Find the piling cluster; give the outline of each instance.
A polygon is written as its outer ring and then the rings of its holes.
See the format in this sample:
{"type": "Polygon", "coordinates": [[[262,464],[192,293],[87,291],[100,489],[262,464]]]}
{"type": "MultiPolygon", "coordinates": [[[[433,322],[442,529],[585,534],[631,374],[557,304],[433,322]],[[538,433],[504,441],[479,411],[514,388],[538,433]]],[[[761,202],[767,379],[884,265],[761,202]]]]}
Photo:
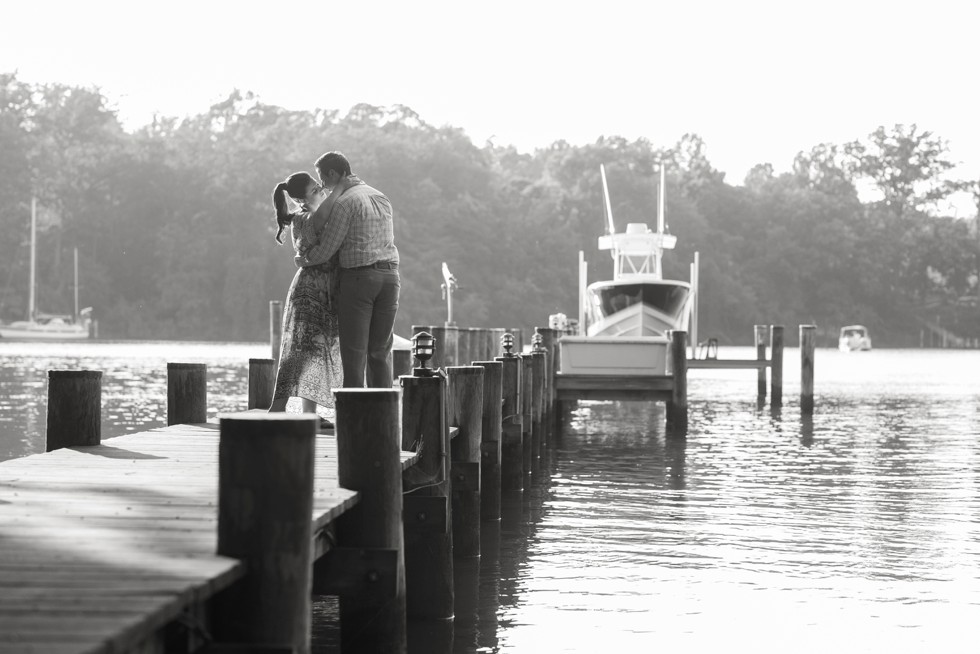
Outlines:
{"type": "MultiPolygon", "coordinates": [[[[248,411],[219,417],[217,554],[244,560],[248,571],[243,581],[212,600],[210,629],[218,642],[282,647],[295,652],[310,651],[310,599],[315,594],[339,595],[342,649],[360,652],[406,652],[410,623],[432,643],[451,637],[454,614],[454,561],[480,557],[481,523],[501,520],[501,493],[528,489],[560,430],[560,406],[556,400],[556,375],[560,374],[560,330],[537,327],[528,348],[519,329],[466,329],[448,326],[414,325],[415,342],[426,337],[426,355],[396,356],[392,388],[336,389],[336,461],[316,461],[315,448],[319,423],[315,414],[270,413],[275,359],[249,359],[248,411]],[[336,465],[337,486],[358,493],[358,501],[325,524],[313,521],[314,465],[336,465]],[[414,453],[406,465],[403,453],[414,453]]],[[[92,371],[49,371],[48,449],[100,443],[101,373],[92,371]]],[[[167,424],[207,422],[206,365],[194,363],[168,363],[167,424]]],[[[687,427],[687,345],[685,332],[672,333],[672,378],[667,415],[668,425],[687,427]]],[[[813,411],[813,326],[801,326],[802,380],[801,409],[813,411]]],[[[772,401],[782,402],[782,327],[771,328],[772,360],[765,361],[765,346],[760,346],[758,359],[772,369],[772,401]]],[[[765,370],[760,363],[759,392],[765,394],[765,370]]]]}

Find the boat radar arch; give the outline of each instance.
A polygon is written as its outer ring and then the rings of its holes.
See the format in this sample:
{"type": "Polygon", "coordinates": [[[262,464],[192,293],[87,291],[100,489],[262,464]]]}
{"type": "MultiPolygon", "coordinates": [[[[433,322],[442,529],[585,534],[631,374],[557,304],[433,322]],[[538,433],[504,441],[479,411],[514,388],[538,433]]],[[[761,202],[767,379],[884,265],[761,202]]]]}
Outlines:
{"type": "Polygon", "coordinates": [[[617,233],[598,237],[598,250],[610,250],[614,261],[614,279],[621,279],[642,276],[662,277],[661,259],[664,250],[674,248],[677,241],[676,236],[653,231],[644,223],[628,223],[625,233],[617,233]]]}

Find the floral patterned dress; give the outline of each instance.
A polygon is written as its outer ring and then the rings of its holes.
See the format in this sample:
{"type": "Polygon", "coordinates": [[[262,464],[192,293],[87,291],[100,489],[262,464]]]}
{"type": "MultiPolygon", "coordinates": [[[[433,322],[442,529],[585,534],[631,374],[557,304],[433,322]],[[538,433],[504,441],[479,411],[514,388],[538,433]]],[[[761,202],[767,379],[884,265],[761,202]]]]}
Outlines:
{"type": "MultiPolygon", "coordinates": [[[[342,387],[343,383],[338,336],[339,332],[336,297],[338,263],[336,254],[328,263],[300,268],[295,275],[289,288],[283,314],[281,349],[274,394],[274,399],[298,397],[310,400],[325,408],[334,408],[334,399],[331,389],[342,387]]],[[[291,228],[293,244],[298,254],[303,254],[316,244],[317,235],[309,223],[310,213],[304,212],[295,217],[291,228]]]]}

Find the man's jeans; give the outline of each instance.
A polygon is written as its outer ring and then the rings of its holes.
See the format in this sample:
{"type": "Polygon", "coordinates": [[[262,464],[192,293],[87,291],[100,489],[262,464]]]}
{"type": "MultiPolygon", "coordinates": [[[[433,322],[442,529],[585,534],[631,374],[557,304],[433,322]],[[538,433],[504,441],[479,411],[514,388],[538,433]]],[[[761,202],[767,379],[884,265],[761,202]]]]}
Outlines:
{"type": "Polygon", "coordinates": [[[365,383],[365,369],[367,386],[374,388],[391,388],[393,383],[392,357],[393,329],[398,306],[400,287],[400,277],[396,266],[388,269],[382,267],[391,264],[379,263],[372,266],[350,269],[340,268],[338,315],[339,319],[339,340],[345,387],[363,387],[365,383]]]}

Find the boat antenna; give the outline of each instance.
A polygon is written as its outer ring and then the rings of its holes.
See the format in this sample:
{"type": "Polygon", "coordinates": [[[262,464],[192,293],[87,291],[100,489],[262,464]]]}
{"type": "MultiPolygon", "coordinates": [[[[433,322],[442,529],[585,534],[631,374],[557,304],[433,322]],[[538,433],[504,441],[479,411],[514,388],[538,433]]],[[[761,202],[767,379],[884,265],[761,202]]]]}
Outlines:
{"type": "Polygon", "coordinates": [[[614,225],[610,199],[605,172],[604,165],[600,163],[600,170],[603,188],[605,213],[606,213],[608,234],[615,234],[615,229],[614,225]]]}
{"type": "Polygon", "coordinates": [[[666,224],[665,209],[665,167],[662,162],[659,167],[660,177],[658,199],[658,232],[663,233],[668,233],[664,230],[669,230],[666,224]]]}

